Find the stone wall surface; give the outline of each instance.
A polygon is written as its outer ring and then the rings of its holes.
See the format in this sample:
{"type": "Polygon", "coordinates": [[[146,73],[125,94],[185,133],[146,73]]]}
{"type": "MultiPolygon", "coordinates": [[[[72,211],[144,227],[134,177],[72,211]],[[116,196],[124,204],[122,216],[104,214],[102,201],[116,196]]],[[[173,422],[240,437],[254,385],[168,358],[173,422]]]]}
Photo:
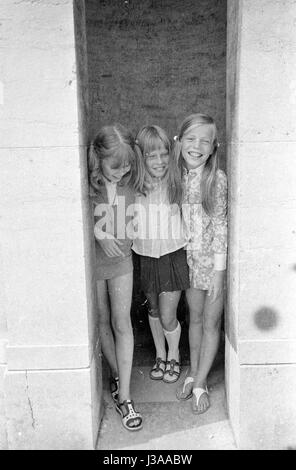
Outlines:
{"type": "Polygon", "coordinates": [[[81,105],[81,97],[88,85],[84,69],[85,25],[84,1],[76,2],[74,25],[73,0],[16,1],[3,0],[0,5],[1,26],[0,79],[3,85],[3,103],[0,109],[1,144],[0,153],[1,216],[0,223],[1,247],[1,299],[7,325],[6,368],[3,375],[5,416],[9,448],[93,448],[99,423],[101,375],[95,314],[95,301],[91,263],[93,248],[89,230],[90,222],[85,141],[87,122],[85,107],[81,105]],[[79,40],[79,48],[75,43],[75,33],[79,40]]]}
{"type": "Polygon", "coordinates": [[[185,0],[181,2],[177,0],[156,1],[152,0],[118,2],[114,0],[86,0],[87,22],[87,34],[90,92],[90,138],[94,137],[99,127],[103,124],[119,121],[135,132],[143,125],[155,123],[166,129],[171,137],[177,133],[178,127],[185,116],[194,112],[204,112],[212,115],[217,121],[220,134],[222,158],[224,155],[225,131],[226,49],[226,0],[185,0]]]}
{"type": "Polygon", "coordinates": [[[240,448],[281,449],[295,446],[296,440],[295,416],[296,412],[294,386],[296,359],[295,313],[296,295],[295,285],[296,275],[296,196],[295,187],[296,169],[293,159],[296,150],[295,103],[296,96],[295,39],[296,3],[291,0],[280,2],[276,0],[249,0],[228,1],[228,87],[229,97],[227,105],[228,162],[230,217],[228,295],[228,307],[229,321],[227,332],[229,346],[227,359],[230,365],[227,381],[230,414],[240,448]],[[231,376],[238,376],[239,387],[233,384],[231,376]],[[235,398],[233,390],[239,388],[239,401],[235,398]],[[236,49],[231,45],[230,38],[236,42],[236,49]]]}

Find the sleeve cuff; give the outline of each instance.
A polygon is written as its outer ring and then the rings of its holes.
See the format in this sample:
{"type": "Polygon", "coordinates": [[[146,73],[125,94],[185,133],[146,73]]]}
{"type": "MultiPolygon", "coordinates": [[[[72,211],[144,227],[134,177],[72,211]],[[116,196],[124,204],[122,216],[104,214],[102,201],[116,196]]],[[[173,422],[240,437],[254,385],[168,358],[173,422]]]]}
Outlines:
{"type": "Polygon", "coordinates": [[[112,239],[114,238],[111,233],[105,232],[99,228],[95,225],[94,228],[94,234],[96,239],[99,240],[112,239]]]}
{"type": "Polygon", "coordinates": [[[227,270],[226,269],[226,264],[227,258],[226,254],[220,254],[222,253],[216,254],[215,252],[214,257],[214,270],[219,271],[227,270]]]}

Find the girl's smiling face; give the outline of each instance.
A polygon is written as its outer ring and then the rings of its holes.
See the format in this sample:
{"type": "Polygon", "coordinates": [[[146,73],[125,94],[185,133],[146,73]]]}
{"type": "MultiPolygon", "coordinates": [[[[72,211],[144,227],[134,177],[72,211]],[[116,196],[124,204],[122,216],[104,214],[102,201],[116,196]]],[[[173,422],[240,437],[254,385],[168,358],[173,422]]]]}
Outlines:
{"type": "Polygon", "coordinates": [[[126,161],[126,162],[119,161],[118,158],[114,157],[110,157],[102,160],[101,164],[101,168],[103,176],[109,181],[115,183],[119,182],[121,180],[124,175],[130,171],[131,167],[130,163],[126,161]]]}
{"type": "Polygon", "coordinates": [[[209,124],[197,124],[199,125],[192,126],[183,136],[181,140],[181,149],[182,155],[185,161],[185,164],[188,170],[195,169],[205,164],[207,160],[213,151],[213,144],[215,136],[215,131],[213,125],[209,124]]]}
{"type": "Polygon", "coordinates": [[[158,148],[152,151],[145,155],[145,164],[148,172],[151,177],[156,178],[163,178],[168,170],[169,158],[169,153],[162,142],[161,142],[158,148]]]}

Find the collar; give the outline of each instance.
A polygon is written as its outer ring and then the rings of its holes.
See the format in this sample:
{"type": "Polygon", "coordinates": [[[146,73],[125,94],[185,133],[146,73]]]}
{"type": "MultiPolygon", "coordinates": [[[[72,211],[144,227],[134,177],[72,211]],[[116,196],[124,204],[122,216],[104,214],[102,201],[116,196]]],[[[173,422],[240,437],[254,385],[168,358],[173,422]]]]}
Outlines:
{"type": "Polygon", "coordinates": [[[166,174],[164,178],[151,178],[152,191],[160,190],[161,189],[166,188],[167,182],[167,176],[166,174]]]}
{"type": "Polygon", "coordinates": [[[183,170],[185,175],[198,175],[202,174],[203,170],[205,165],[204,164],[194,169],[192,169],[188,170],[185,166],[183,166],[183,170]]]}
{"type": "Polygon", "coordinates": [[[102,178],[106,186],[109,185],[109,186],[113,185],[111,186],[117,185],[117,182],[113,182],[109,180],[103,175],[102,174],[102,178]]]}

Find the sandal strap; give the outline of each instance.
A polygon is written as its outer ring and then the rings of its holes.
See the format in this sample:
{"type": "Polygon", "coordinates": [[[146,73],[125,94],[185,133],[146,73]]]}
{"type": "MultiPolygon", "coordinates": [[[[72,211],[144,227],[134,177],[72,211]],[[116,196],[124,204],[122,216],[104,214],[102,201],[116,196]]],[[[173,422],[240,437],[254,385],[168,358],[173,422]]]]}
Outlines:
{"type": "Polygon", "coordinates": [[[206,386],[205,388],[196,387],[194,388],[193,388],[192,392],[195,396],[196,398],[196,402],[198,405],[200,397],[205,393],[208,394],[208,389],[206,386]]]}
{"type": "Polygon", "coordinates": [[[167,365],[169,365],[169,369],[166,369],[166,372],[169,372],[169,375],[179,374],[179,372],[175,371],[175,368],[176,366],[180,368],[180,363],[174,359],[169,360],[171,361],[167,361],[167,365]]]}
{"type": "Polygon", "coordinates": [[[165,367],[166,365],[166,361],[165,361],[159,357],[157,359],[156,357],[156,362],[152,369],[152,371],[159,372],[159,371],[163,371],[164,370],[160,367],[162,363],[165,367]]]}
{"type": "Polygon", "coordinates": [[[133,400],[124,400],[122,403],[118,404],[118,407],[122,416],[122,420],[124,424],[128,426],[128,422],[131,420],[138,419],[141,421],[136,426],[132,426],[132,428],[138,428],[142,423],[142,418],[141,414],[134,409],[134,404],[133,400]],[[125,414],[123,414],[121,407],[125,407],[125,414]]]}
{"type": "Polygon", "coordinates": [[[134,408],[134,404],[132,400],[124,400],[123,402],[118,404],[119,408],[120,407],[122,413],[122,407],[126,408],[125,409],[125,414],[123,414],[123,417],[125,417],[130,414],[131,415],[136,413],[136,412],[134,408]]]}
{"type": "Polygon", "coordinates": [[[190,376],[187,376],[184,381],[183,386],[182,393],[185,393],[186,391],[186,386],[189,385],[189,384],[194,382],[194,378],[190,376]]]}

